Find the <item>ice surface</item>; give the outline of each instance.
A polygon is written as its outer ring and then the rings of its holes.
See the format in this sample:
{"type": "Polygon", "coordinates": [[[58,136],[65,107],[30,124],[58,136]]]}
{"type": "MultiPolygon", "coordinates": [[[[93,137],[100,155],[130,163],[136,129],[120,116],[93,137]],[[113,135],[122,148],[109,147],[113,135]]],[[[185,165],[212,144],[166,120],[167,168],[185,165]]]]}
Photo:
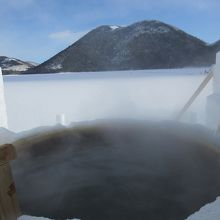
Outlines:
{"type": "MultiPolygon", "coordinates": [[[[87,121],[106,118],[129,118],[162,119],[172,119],[185,103],[205,77],[204,72],[205,68],[188,68],[184,69],[160,70],[124,71],[107,72],[85,73],[70,73],[52,74],[9,76],[4,76],[5,89],[9,126],[9,130],[18,131],[29,129],[40,126],[53,125],[56,123],[56,116],[64,112],[67,122],[72,122],[87,121]]],[[[205,109],[206,97],[212,93],[212,83],[210,83],[189,110],[186,116],[195,122],[205,123],[205,109]]]]}
{"type": "Polygon", "coordinates": [[[215,202],[208,204],[203,207],[197,212],[186,219],[187,220],[219,220],[220,218],[220,196],[215,202]]]}

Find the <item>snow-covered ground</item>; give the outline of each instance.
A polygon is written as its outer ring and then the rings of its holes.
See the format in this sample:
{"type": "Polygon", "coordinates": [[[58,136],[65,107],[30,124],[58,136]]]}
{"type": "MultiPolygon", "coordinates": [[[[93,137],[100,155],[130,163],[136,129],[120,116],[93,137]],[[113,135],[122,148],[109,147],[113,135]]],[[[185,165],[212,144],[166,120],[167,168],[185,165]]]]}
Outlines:
{"type": "MultiPolygon", "coordinates": [[[[7,106],[9,129],[16,131],[20,131],[44,125],[55,125],[56,115],[64,113],[68,122],[76,122],[103,118],[122,117],[126,118],[167,119],[172,119],[185,103],[205,77],[205,68],[187,68],[185,69],[159,70],[125,71],[86,73],[70,73],[52,74],[34,75],[4,76],[6,102],[7,106]]],[[[193,122],[205,123],[205,109],[206,97],[212,92],[212,84],[210,83],[190,109],[188,116],[193,122]]]]}
{"type": "MultiPolygon", "coordinates": [[[[38,217],[28,216],[25,215],[20,217],[19,216],[18,220],[50,220],[50,219],[42,217],[38,217]]],[[[79,219],[72,219],[75,220],[81,220],[79,219]]]]}
{"type": "MultiPolygon", "coordinates": [[[[220,218],[220,197],[218,198],[217,198],[215,202],[208,204],[203,207],[197,212],[188,217],[186,220],[219,220],[220,218]]],[[[18,220],[49,220],[49,219],[41,217],[36,218],[38,217],[25,216],[21,216],[18,220]]],[[[78,219],[73,219],[76,220],[80,220],[78,219]]]]}
{"type": "Polygon", "coordinates": [[[42,217],[41,217],[27,216],[26,215],[19,217],[18,220],[50,220],[50,219],[42,217]]]}
{"type": "Polygon", "coordinates": [[[220,197],[218,198],[217,198],[215,202],[208,204],[203,207],[197,212],[186,219],[187,220],[219,220],[220,218],[220,197]]]}
{"type": "Polygon", "coordinates": [[[24,64],[19,64],[21,65],[17,65],[9,67],[4,69],[6,71],[16,71],[20,72],[21,71],[25,71],[29,69],[30,67],[24,64]]]}
{"type": "MultiPolygon", "coordinates": [[[[208,204],[203,207],[197,212],[188,217],[186,220],[219,220],[220,218],[220,197],[219,197],[212,203],[208,204]]],[[[41,217],[23,216],[22,216],[17,220],[49,220],[49,219],[41,217]]],[[[72,219],[75,220],[80,220],[78,219],[72,219]]]]}
{"type": "MultiPolygon", "coordinates": [[[[217,198],[215,202],[208,204],[203,207],[197,212],[188,217],[186,220],[219,220],[220,218],[220,197],[218,198],[217,198]]],[[[49,219],[41,217],[37,218],[37,217],[26,216],[22,216],[17,220],[49,220],[49,219]]],[[[79,219],[74,219],[77,220],[79,219]]]]}

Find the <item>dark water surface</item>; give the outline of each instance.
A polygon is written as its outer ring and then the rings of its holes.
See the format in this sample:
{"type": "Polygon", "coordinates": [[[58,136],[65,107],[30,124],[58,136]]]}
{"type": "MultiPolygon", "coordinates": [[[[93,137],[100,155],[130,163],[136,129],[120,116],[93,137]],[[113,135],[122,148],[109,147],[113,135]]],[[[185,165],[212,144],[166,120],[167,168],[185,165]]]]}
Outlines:
{"type": "Polygon", "coordinates": [[[44,133],[19,140],[15,144],[18,150],[19,159],[14,162],[13,169],[22,210],[24,214],[47,217],[55,219],[79,218],[85,220],[182,220],[207,203],[215,200],[220,194],[220,152],[213,144],[210,133],[201,127],[165,122],[158,123],[134,121],[114,122],[103,122],[79,126],[74,128],[62,129],[49,133],[44,133]]]}

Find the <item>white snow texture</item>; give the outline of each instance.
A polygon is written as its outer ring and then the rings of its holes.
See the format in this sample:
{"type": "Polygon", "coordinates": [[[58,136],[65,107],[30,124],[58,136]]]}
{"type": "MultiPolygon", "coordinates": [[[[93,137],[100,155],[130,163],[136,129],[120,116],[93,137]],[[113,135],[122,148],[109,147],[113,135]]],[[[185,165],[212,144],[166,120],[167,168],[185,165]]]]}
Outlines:
{"type": "MultiPolygon", "coordinates": [[[[37,217],[22,215],[24,216],[19,217],[18,220],[50,220],[50,219],[42,217],[37,217]]],[[[73,219],[74,220],[81,220],[79,219],[75,219],[77,218],[73,219]]]]}
{"type": "Polygon", "coordinates": [[[6,107],[5,103],[4,90],[3,80],[2,75],[2,71],[0,67],[0,127],[8,128],[7,127],[7,120],[6,107]]]}
{"type": "Polygon", "coordinates": [[[187,220],[219,220],[220,218],[220,197],[218,197],[215,202],[208,204],[203,207],[197,212],[186,219],[187,220]]]}

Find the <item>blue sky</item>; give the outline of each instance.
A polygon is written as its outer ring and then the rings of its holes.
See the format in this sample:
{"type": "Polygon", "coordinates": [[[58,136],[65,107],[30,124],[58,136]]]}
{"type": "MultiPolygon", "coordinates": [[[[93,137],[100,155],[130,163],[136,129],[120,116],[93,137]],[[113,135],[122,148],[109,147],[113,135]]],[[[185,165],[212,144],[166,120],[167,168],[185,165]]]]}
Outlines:
{"type": "Polygon", "coordinates": [[[30,61],[42,62],[64,49],[90,30],[100,25],[106,24],[115,25],[127,25],[138,21],[156,19],[176,26],[193,35],[198,37],[207,42],[211,43],[220,39],[220,0],[0,0],[0,55],[4,55],[30,61]]]}

